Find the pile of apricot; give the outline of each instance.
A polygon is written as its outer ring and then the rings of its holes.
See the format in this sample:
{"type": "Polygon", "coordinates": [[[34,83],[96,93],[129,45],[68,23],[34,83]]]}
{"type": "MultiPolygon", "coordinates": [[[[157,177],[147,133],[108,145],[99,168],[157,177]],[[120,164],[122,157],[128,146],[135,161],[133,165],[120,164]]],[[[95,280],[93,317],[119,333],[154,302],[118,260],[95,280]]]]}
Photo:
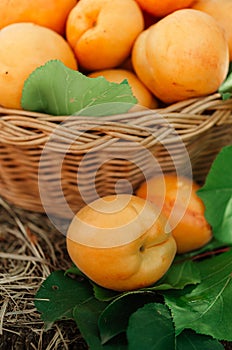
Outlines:
{"type": "Polygon", "coordinates": [[[160,102],[168,104],[192,97],[204,96],[217,91],[227,74],[231,57],[232,39],[232,4],[230,0],[112,0],[39,0],[35,2],[24,0],[1,0],[0,5],[0,91],[0,105],[9,108],[21,108],[20,101],[24,82],[34,69],[52,59],[59,59],[71,69],[78,70],[91,77],[102,75],[108,80],[118,82],[127,79],[139,104],[148,108],[156,108],[160,102]]]}

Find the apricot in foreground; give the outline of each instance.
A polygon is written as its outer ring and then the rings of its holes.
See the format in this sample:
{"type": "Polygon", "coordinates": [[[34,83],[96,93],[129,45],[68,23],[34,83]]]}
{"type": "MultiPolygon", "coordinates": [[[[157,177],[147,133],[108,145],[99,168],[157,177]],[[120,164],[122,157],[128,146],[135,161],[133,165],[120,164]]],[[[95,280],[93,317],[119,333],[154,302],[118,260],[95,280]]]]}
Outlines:
{"type": "Polygon", "coordinates": [[[106,288],[118,291],[134,290],[148,286],[154,283],[164,275],[171,265],[176,253],[176,243],[170,232],[166,219],[153,204],[139,197],[125,194],[102,197],[82,208],[75,216],[72,221],[67,232],[67,250],[72,260],[81,271],[93,281],[99,285],[106,288]]]}

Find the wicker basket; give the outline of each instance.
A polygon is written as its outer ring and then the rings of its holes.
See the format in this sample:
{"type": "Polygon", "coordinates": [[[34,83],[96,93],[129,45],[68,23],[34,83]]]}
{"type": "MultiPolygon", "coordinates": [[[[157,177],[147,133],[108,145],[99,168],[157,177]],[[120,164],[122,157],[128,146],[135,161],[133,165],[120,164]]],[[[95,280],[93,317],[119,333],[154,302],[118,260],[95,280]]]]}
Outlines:
{"type": "Polygon", "coordinates": [[[147,110],[136,111],[124,114],[98,118],[82,117],[52,116],[43,114],[0,108],[0,195],[13,204],[26,209],[39,212],[44,212],[44,204],[41,200],[41,189],[48,193],[48,200],[46,207],[51,213],[66,216],[66,212],[63,205],[64,198],[75,213],[83,204],[96,198],[96,195],[105,195],[115,193],[115,186],[118,182],[117,190],[125,191],[125,182],[117,180],[128,180],[133,190],[147,177],[152,176],[154,172],[149,157],[152,153],[163,172],[169,172],[177,168],[184,173],[186,166],[186,158],[183,154],[183,144],[187,150],[191,163],[194,178],[199,182],[203,182],[213,160],[222,147],[232,142],[232,99],[222,101],[219,94],[215,94],[203,98],[199,98],[177,103],[155,111],[147,110]],[[63,161],[60,169],[53,166],[59,164],[59,159],[63,161]],[[61,187],[56,183],[61,177],[61,187]],[[41,167],[41,154],[43,161],[41,167]],[[40,173],[40,181],[37,180],[40,173]]]}

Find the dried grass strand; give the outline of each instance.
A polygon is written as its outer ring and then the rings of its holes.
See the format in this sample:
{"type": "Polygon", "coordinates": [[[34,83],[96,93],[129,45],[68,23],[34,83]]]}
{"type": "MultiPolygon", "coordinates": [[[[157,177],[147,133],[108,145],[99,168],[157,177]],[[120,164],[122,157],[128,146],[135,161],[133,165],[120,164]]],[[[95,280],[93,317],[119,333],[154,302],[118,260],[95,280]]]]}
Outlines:
{"type": "MultiPolygon", "coordinates": [[[[51,329],[48,334],[44,329],[44,325],[34,305],[35,294],[41,284],[52,270],[69,268],[71,263],[67,255],[65,244],[65,237],[53,227],[48,218],[43,214],[30,212],[14,207],[2,198],[0,198],[0,331],[1,339],[4,339],[7,334],[9,339],[19,338],[19,340],[30,335],[30,349],[43,350],[52,349],[68,349],[68,344],[78,338],[80,332],[76,329],[77,336],[68,330],[65,324],[58,324],[51,329]]],[[[10,348],[10,344],[6,343],[5,349],[10,348]]]]}

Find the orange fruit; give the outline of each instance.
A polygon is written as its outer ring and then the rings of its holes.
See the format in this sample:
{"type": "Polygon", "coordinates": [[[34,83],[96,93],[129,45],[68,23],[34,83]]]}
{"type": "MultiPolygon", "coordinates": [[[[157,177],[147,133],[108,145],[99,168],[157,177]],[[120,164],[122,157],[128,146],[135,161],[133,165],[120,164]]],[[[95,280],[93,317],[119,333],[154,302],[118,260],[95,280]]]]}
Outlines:
{"type": "Polygon", "coordinates": [[[163,17],[177,10],[190,7],[194,0],[136,0],[142,9],[146,11],[156,17],[163,17]]]}
{"type": "Polygon", "coordinates": [[[232,59],[232,1],[230,0],[198,0],[193,3],[192,8],[198,10],[202,11],[209,14],[217,20],[220,25],[224,28],[226,37],[227,37],[229,47],[230,57],[230,62],[232,59]]]}
{"type": "Polygon", "coordinates": [[[154,283],[163,276],[170,266],[176,254],[176,243],[170,231],[166,232],[166,220],[156,207],[147,201],[138,197],[125,194],[102,197],[82,208],[74,217],[68,229],[66,241],[69,255],[78,268],[92,280],[96,283],[106,288],[120,291],[131,290],[145,287],[154,283]]]}
{"type": "Polygon", "coordinates": [[[0,88],[1,92],[0,97],[0,103],[3,107],[20,109],[21,105],[20,102],[24,83],[32,71],[38,67],[53,59],[57,59],[63,62],[68,67],[77,70],[77,63],[74,55],[69,45],[61,35],[52,30],[45,27],[30,23],[16,23],[5,27],[0,30],[0,88]]]}
{"type": "Polygon", "coordinates": [[[227,40],[223,29],[213,17],[201,11],[190,9],[183,9],[174,12],[163,18],[143,32],[138,36],[133,47],[132,56],[132,63],[136,74],[139,78],[156,97],[166,103],[172,103],[190,98],[204,96],[216,92],[227,75],[229,66],[229,49],[227,40]]]}
{"type": "Polygon", "coordinates": [[[142,11],[136,2],[132,0],[80,0],[77,4],[71,11],[68,17],[66,27],[66,35],[67,39],[74,51],[78,61],[83,69],[89,71],[99,70],[117,67],[129,57],[135,40],[138,35],[144,28],[144,21],[142,11]]]}
{"type": "Polygon", "coordinates": [[[146,182],[142,183],[136,192],[136,195],[142,198],[149,200],[160,208],[162,212],[167,218],[171,227],[173,236],[177,244],[177,253],[185,253],[200,248],[209,242],[212,237],[212,231],[204,216],[205,208],[202,200],[198,197],[196,192],[201,187],[193,181],[183,176],[177,176],[174,174],[166,174],[163,176],[157,176],[152,178],[146,182]]]}
{"type": "Polygon", "coordinates": [[[0,3],[0,29],[10,24],[21,22],[31,22],[43,26],[47,27],[63,35],[65,31],[65,26],[67,17],[72,8],[77,4],[77,0],[38,0],[34,1],[26,0],[1,0],[0,3]]]}

